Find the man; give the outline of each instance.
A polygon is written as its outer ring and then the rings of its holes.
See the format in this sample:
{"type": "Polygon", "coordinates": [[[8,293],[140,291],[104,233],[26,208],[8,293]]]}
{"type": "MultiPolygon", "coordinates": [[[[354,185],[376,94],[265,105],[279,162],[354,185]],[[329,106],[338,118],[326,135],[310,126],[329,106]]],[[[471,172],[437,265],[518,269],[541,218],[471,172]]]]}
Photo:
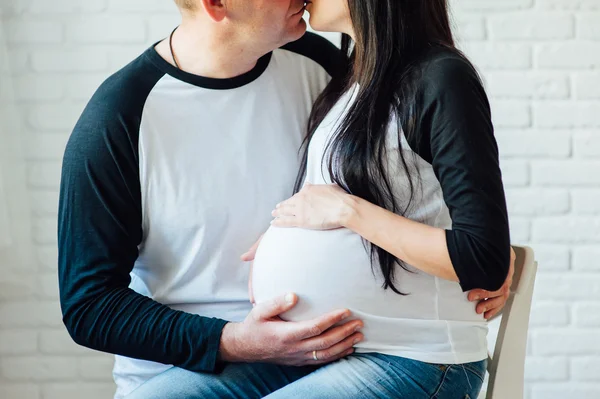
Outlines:
{"type": "MultiPolygon", "coordinates": [[[[292,293],[252,308],[246,292],[248,272],[238,257],[268,228],[272,206],[290,196],[299,164],[298,152],[313,101],[343,64],[338,50],[323,39],[306,33],[302,0],[176,0],[184,20],[171,37],[155,45],[103,84],[86,107],[69,140],[64,157],[59,210],[59,278],[64,322],[74,340],[81,345],[117,355],[114,371],[118,398],[123,398],[145,382],[173,366],[203,375],[211,393],[202,397],[261,397],[307,374],[317,365],[334,361],[348,354],[360,334],[361,321],[339,323],[350,314],[345,308],[304,323],[284,323],[276,317],[294,306],[298,299],[292,293]]],[[[487,316],[503,307],[506,290],[497,293],[471,292],[489,300],[479,303],[479,311],[487,307],[487,316]]]]}

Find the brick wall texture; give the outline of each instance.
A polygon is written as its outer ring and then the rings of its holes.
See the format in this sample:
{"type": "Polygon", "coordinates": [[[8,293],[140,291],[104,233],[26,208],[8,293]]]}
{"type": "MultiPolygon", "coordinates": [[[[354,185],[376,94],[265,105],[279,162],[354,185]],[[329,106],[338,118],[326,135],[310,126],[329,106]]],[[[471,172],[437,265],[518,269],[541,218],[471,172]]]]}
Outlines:
{"type": "MultiPolygon", "coordinates": [[[[481,71],[492,103],[511,220],[513,243],[531,245],[537,253],[539,271],[533,303],[526,370],[526,397],[530,399],[600,398],[600,201],[600,0],[453,0],[453,17],[460,46],[481,71]]],[[[114,389],[111,377],[112,357],[75,346],[61,324],[56,273],[56,214],[61,158],[66,140],[84,105],[101,81],[155,42],[168,35],[180,18],[171,0],[2,0],[0,18],[11,75],[18,128],[11,132],[20,136],[25,160],[24,177],[28,240],[25,261],[0,260],[0,399],[110,398],[114,389]]]]}

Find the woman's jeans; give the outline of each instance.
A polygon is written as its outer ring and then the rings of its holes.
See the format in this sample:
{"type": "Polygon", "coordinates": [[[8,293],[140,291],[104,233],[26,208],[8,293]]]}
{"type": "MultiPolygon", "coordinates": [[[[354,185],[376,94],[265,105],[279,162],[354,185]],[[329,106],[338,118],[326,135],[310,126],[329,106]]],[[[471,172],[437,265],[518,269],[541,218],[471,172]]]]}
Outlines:
{"type": "Polygon", "coordinates": [[[481,389],[486,370],[487,360],[459,365],[449,365],[431,364],[393,356],[371,353],[367,354],[355,354],[339,361],[319,368],[306,367],[302,368],[287,367],[264,364],[231,364],[219,375],[196,373],[177,368],[170,369],[150,380],[125,398],[128,399],[256,399],[266,397],[270,399],[310,398],[327,399],[377,398],[389,399],[476,399],[481,389]]]}

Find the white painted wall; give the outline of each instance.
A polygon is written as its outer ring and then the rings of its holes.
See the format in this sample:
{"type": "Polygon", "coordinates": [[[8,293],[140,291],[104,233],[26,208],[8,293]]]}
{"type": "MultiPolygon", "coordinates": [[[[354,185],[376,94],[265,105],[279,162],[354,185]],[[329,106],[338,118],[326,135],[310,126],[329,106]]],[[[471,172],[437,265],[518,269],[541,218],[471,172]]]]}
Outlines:
{"type": "MultiPolygon", "coordinates": [[[[461,45],[483,73],[492,102],[511,217],[513,243],[533,245],[541,262],[533,309],[527,371],[527,394],[530,399],[600,398],[600,191],[600,0],[454,0],[454,14],[461,45]]],[[[26,189],[12,202],[27,205],[27,212],[11,216],[19,218],[17,237],[28,233],[26,257],[0,257],[0,399],[108,398],[112,396],[111,357],[74,346],[62,326],[57,298],[55,233],[60,163],[65,142],[85,103],[103,79],[135,57],[149,45],[167,35],[177,23],[178,15],[170,0],[3,0],[5,9],[1,15],[8,45],[8,60],[13,71],[19,129],[11,129],[25,147],[26,176],[19,180],[26,189]]]]}

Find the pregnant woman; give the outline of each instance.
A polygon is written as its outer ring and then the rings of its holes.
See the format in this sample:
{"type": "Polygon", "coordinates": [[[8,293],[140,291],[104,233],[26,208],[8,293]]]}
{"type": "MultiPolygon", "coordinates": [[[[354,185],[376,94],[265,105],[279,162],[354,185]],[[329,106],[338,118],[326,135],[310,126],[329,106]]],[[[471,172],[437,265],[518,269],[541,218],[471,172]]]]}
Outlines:
{"type": "Polygon", "coordinates": [[[314,0],[308,4],[311,25],[318,30],[344,32],[343,49],[349,56],[349,67],[345,79],[334,79],[316,103],[311,117],[303,165],[296,184],[297,195],[277,206],[272,227],[267,231],[257,251],[252,276],[253,295],[257,303],[289,291],[299,294],[299,304],[282,318],[295,321],[306,320],[335,308],[349,308],[355,317],[364,321],[364,341],[357,345],[355,355],[326,366],[270,395],[269,398],[477,398],[485,375],[487,352],[487,322],[467,299],[466,291],[477,288],[495,291],[504,283],[510,266],[510,244],[507,211],[488,99],[473,65],[454,47],[446,0],[314,0]]]}

